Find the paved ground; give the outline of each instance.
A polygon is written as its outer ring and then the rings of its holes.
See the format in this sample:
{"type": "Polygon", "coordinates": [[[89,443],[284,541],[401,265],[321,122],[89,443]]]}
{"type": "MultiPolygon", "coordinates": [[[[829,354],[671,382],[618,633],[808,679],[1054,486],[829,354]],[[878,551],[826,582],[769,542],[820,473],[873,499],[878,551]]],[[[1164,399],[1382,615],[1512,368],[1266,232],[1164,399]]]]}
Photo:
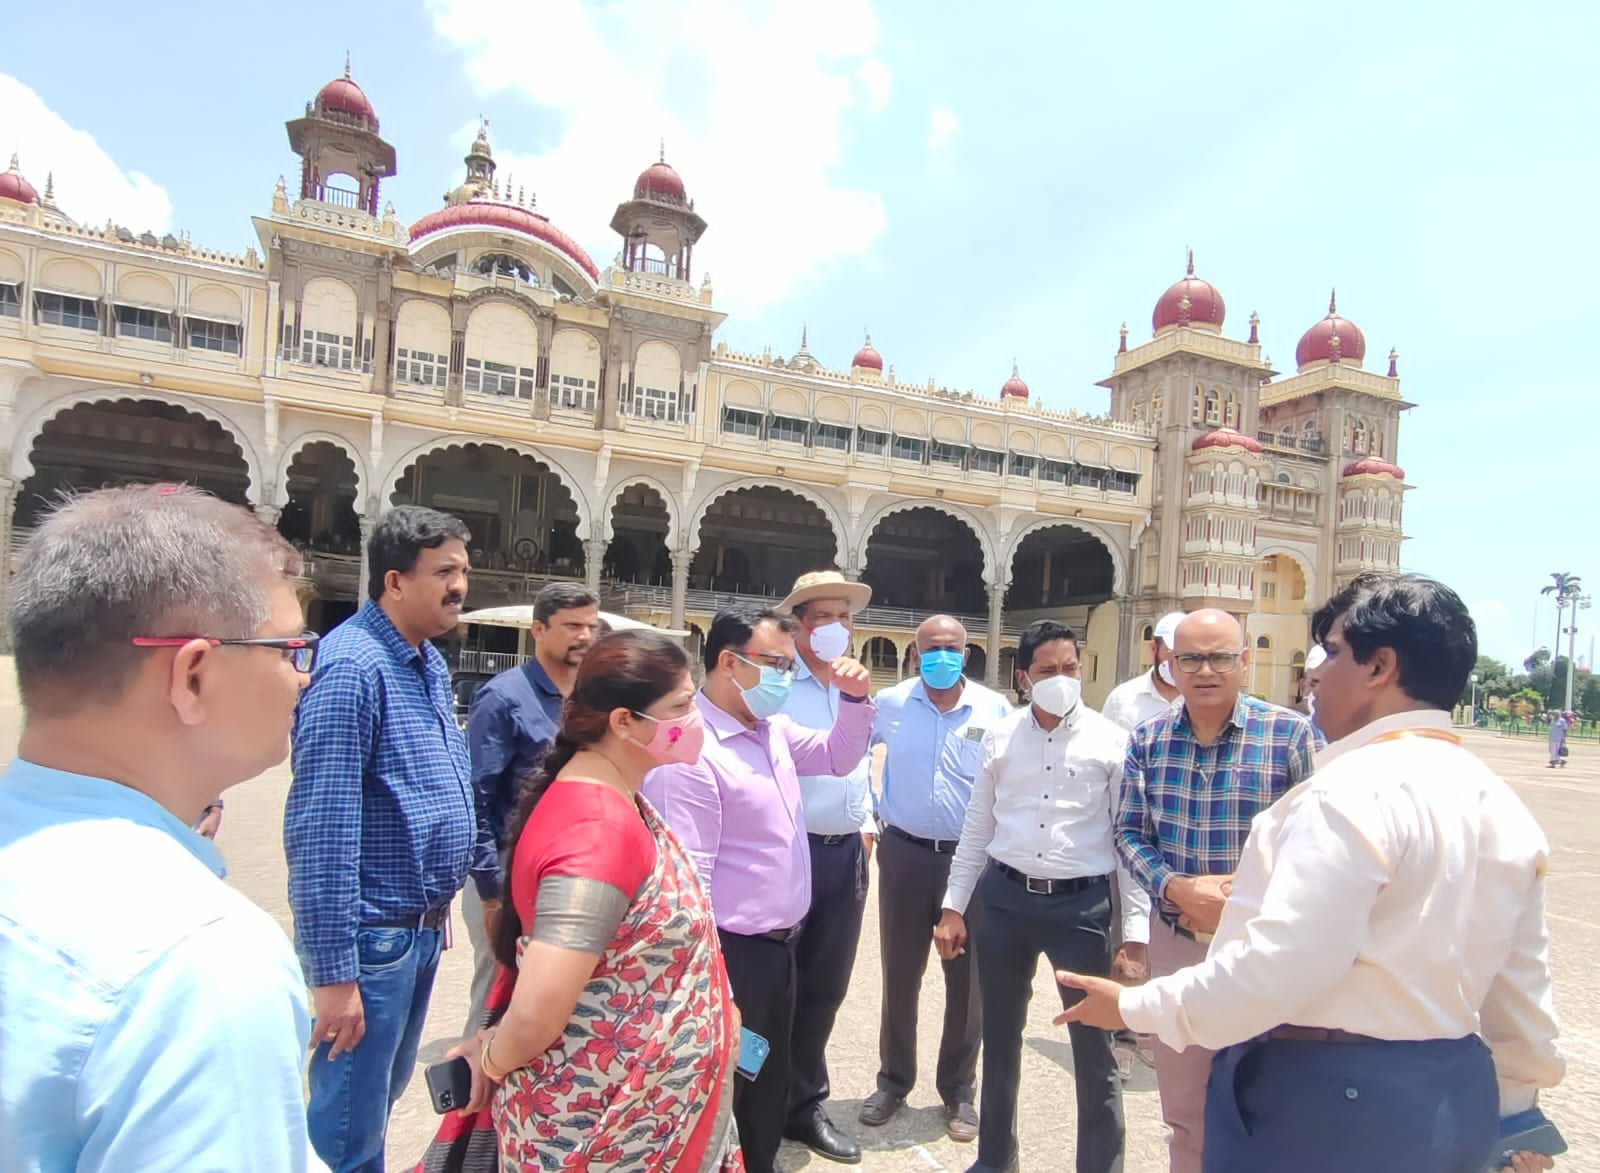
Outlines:
{"type": "MultiPolygon", "coordinates": [[[[1544,1101],[1573,1148],[1560,1167],[1576,1171],[1600,1169],[1600,973],[1593,964],[1600,948],[1600,748],[1576,745],[1568,769],[1544,769],[1544,744],[1473,733],[1469,744],[1510,779],[1541,820],[1554,845],[1550,910],[1558,1005],[1563,1021],[1569,1066],[1566,1082],[1544,1101]]],[[[855,979],[831,1043],[830,1060],[836,1092],[833,1119],[863,1142],[867,1172],[963,1170],[976,1158],[975,1146],[956,1146],[945,1139],[931,1082],[913,1092],[910,1109],[881,1130],[866,1129],[855,1120],[860,1101],[874,1086],[880,979],[875,911],[871,900],[855,979]]],[[[1048,973],[1041,968],[1027,1032],[1019,1129],[1024,1167],[1036,1170],[1070,1169],[1074,1130],[1070,1051],[1063,1032],[1049,1023],[1058,1004],[1048,973]]],[[[219,838],[235,884],[290,928],[280,831],[288,768],[282,767],[228,794],[227,818],[219,838]]],[[[435,1062],[455,1040],[466,1011],[470,959],[458,913],[455,937],[462,944],[444,955],[419,1065],[435,1062]]],[[[1165,1170],[1165,1148],[1152,1072],[1141,1068],[1126,1092],[1128,1173],[1160,1173],[1165,1170]]],[[[390,1169],[408,1169],[417,1160],[436,1124],[419,1075],[394,1113],[389,1144],[390,1169]]],[[[922,1002],[922,1052],[930,1077],[942,996],[935,965],[922,1002]]],[[[18,716],[9,668],[0,677],[0,745],[14,746],[18,716]]],[[[832,1166],[788,1145],[783,1158],[785,1169],[832,1166]]]]}

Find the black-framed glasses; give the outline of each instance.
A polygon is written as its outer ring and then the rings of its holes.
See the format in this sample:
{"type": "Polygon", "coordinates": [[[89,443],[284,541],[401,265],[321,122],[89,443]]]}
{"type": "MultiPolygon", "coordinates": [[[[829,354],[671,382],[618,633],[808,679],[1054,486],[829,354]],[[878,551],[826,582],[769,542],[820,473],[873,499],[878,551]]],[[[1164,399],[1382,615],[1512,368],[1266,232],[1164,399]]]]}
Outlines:
{"type": "Polygon", "coordinates": [[[1180,670],[1189,675],[1197,674],[1203,665],[1208,665],[1215,674],[1221,674],[1231,670],[1239,664],[1242,656],[1242,650],[1232,652],[1188,653],[1175,653],[1172,657],[1180,670]]]}
{"type": "Polygon", "coordinates": [[[792,658],[770,653],[758,652],[748,656],[735,652],[734,657],[753,667],[770,667],[782,673],[792,673],[795,669],[796,661],[792,658]]]}
{"type": "Polygon", "coordinates": [[[199,639],[212,646],[236,646],[274,648],[282,651],[296,671],[309,674],[313,670],[320,636],[312,631],[293,637],[223,638],[196,636],[154,637],[132,637],[133,646],[145,648],[180,647],[199,639]]]}

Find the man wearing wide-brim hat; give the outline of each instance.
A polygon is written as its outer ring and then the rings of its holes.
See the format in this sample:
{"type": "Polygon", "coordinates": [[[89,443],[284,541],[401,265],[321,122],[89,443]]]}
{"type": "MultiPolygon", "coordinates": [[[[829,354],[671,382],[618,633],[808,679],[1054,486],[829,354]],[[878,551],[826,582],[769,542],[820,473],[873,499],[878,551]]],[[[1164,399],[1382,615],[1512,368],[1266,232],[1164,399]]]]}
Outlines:
{"type": "MultiPolygon", "coordinates": [[[[846,776],[803,776],[799,777],[812,869],[812,902],[796,943],[797,993],[792,1036],[792,1068],[786,1136],[833,1160],[854,1164],[861,1160],[859,1144],[835,1127],[823,1107],[830,1091],[825,1051],[840,1006],[847,992],[857,950],[868,885],[868,866],[875,830],[868,757],[846,776]]],[[[832,682],[832,664],[850,651],[854,615],[871,601],[871,588],[829,569],[803,574],[779,607],[801,624],[795,643],[799,661],[784,714],[801,726],[826,730],[834,725],[841,703],[839,690],[832,682]]]]}

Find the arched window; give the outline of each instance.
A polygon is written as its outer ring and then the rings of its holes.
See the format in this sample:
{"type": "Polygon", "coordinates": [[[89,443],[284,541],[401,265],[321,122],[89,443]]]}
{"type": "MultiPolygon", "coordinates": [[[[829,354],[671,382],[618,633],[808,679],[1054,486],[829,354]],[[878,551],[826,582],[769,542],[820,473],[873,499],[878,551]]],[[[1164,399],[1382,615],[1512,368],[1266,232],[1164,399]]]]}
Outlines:
{"type": "Polygon", "coordinates": [[[1240,421],[1238,397],[1235,393],[1230,391],[1227,395],[1224,423],[1228,427],[1238,429],[1240,421]]]}
{"type": "Polygon", "coordinates": [[[1193,423],[1198,424],[1202,422],[1203,418],[1203,411],[1202,394],[1200,389],[1197,384],[1192,397],[1191,418],[1193,423]]]}
{"type": "Polygon", "coordinates": [[[1205,393],[1204,400],[1204,420],[1207,425],[1216,426],[1221,424],[1222,420],[1219,394],[1213,390],[1205,393]]]}
{"type": "Polygon", "coordinates": [[[1359,455],[1366,455],[1368,451],[1368,428],[1365,420],[1357,419],[1354,424],[1353,435],[1353,451],[1359,455]]]}

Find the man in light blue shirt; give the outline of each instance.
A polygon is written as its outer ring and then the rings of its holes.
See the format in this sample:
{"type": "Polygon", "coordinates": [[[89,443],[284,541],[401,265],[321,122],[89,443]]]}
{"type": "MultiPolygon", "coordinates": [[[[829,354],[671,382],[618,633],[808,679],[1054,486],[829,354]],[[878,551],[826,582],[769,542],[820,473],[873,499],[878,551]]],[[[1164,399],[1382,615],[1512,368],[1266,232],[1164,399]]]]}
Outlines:
{"type": "MultiPolygon", "coordinates": [[[[830,1092],[825,1053],[837,1013],[846,995],[858,945],[868,885],[867,867],[876,828],[873,816],[869,757],[865,756],[847,776],[799,776],[812,872],[812,900],[796,943],[797,993],[791,1045],[791,1076],[786,1136],[833,1160],[854,1164],[862,1158],[858,1143],[835,1128],[823,1106],[830,1092]]],[[[781,605],[802,627],[795,640],[799,663],[783,713],[802,727],[832,730],[841,707],[840,690],[832,682],[832,663],[850,650],[852,616],[871,601],[871,588],[848,580],[836,570],[803,574],[781,605]]]]}
{"type": "Polygon", "coordinates": [[[304,985],[289,941],[271,918],[222,881],[223,865],[212,844],[191,828],[223,790],[283,761],[296,701],[308,680],[317,637],[307,636],[292,582],[300,557],[254,514],[188,487],[140,486],[84,494],[63,505],[32,534],[11,585],[10,617],[25,724],[16,756],[0,781],[0,1167],[10,1173],[124,1173],[135,1170],[194,1170],[209,1173],[296,1173],[323,1169],[310,1152],[300,1085],[310,1030],[304,985]]]}
{"type": "MultiPolygon", "coordinates": [[[[878,1087],[861,1106],[861,1122],[881,1126],[897,1113],[915,1083],[918,995],[932,943],[932,931],[940,919],[951,864],[971,796],[984,734],[1013,710],[1008,699],[963,675],[967,639],[964,627],[951,616],[936,615],[917,628],[918,676],[880,692],[873,741],[886,747],[877,812],[884,833],[878,854],[880,942],[883,980],[878,1087]]],[[[945,1107],[946,1135],[965,1144],[977,1138],[978,1122],[973,1102],[981,1028],[978,991],[970,950],[943,962],[946,1005],[935,1083],[945,1107]]]]}

